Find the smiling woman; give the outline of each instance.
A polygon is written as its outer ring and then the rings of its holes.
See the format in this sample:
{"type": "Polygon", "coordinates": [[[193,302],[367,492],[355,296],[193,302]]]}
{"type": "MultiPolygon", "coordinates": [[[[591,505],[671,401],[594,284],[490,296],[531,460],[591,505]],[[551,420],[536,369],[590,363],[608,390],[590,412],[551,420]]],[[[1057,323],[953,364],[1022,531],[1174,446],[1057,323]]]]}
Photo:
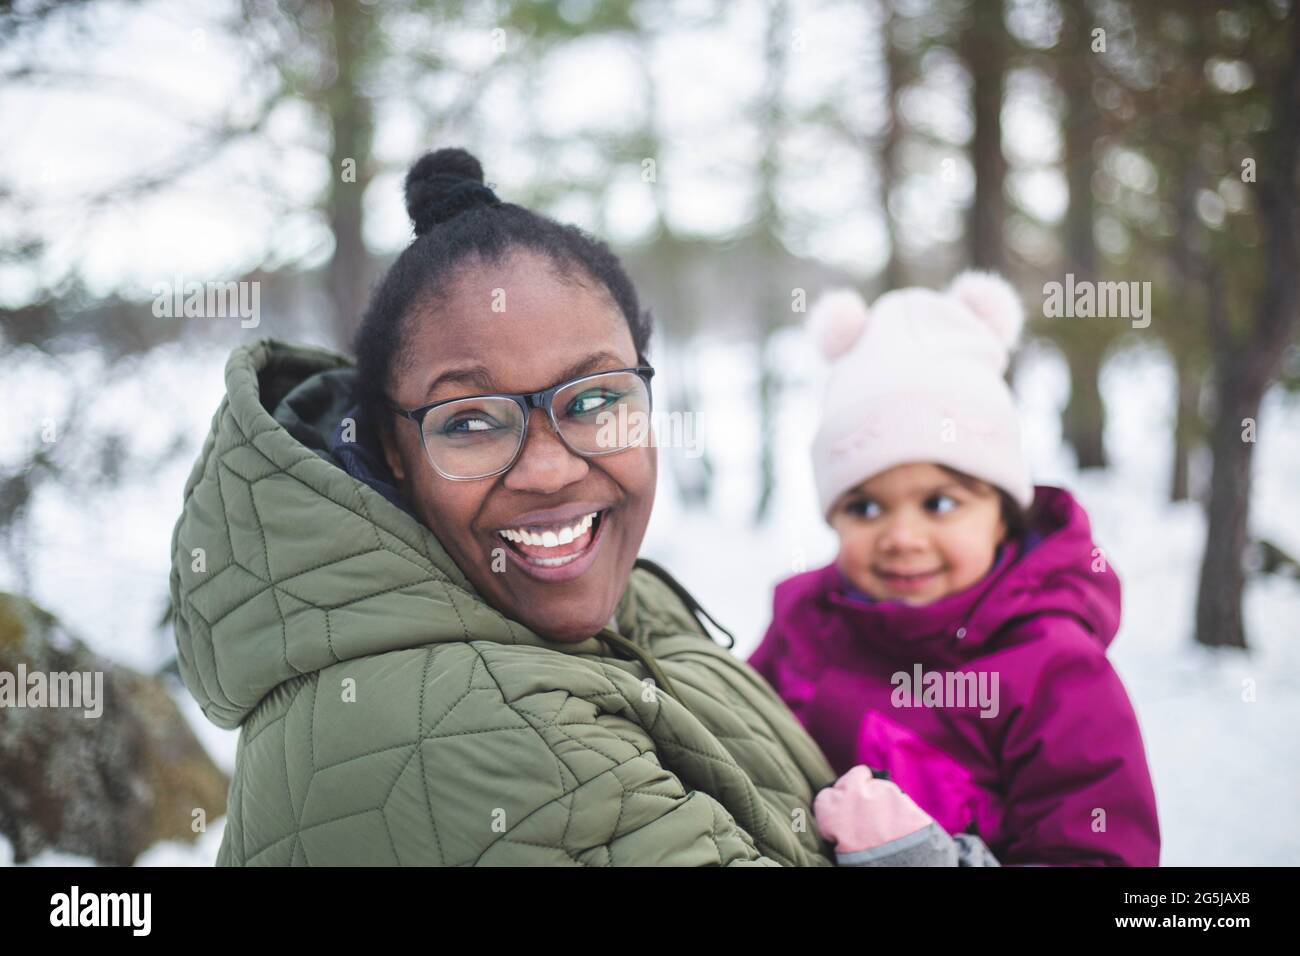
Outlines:
{"type": "Polygon", "coordinates": [[[622,267],[605,246],[578,231],[499,200],[483,185],[479,162],[462,150],[440,150],[417,161],[406,179],[407,202],[417,237],[383,282],[357,336],[361,389],[381,434],[386,462],[407,499],[484,598],[500,611],[554,641],[588,639],[608,621],[626,585],[649,519],[656,477],[655,450],[644,445],[608,455],[577,454],[563,424],[573,421],[567,409],[504,406],[513,416],[486,414],[484,393],[523,393],[554,388],[572,402],[570,379],[648,364],[644,357],[651,326],[622,267]],[[384,401],[406,409],[442,401],[422,430],[383,412],[384,401]],[[487,462],[465,476],[468,480],[451,479],[437,461],[487,462]],[[588,520],[578,541],[560,545],[558,534],[588,520]],[[502,544],[518,574],[496,571],[502,544]],[[502,531],[515,532],[520,541],[503,540],[502,531]]]}
{"type": "Polygon", "coordinates": [[[441,149],[414,164],[405,190],[416,236],[377,289],[356,341],[357,360],[267,340],[234,351],[226,370],[228,394],[189,481],[174,537],[172,587],[181,673],[207,716],[221,727],[242,727],[219,864],[831,864],[834,855],[813,824],[812,798],[834,778],[824,756],[762,678],[711,640],[689,592],[639,555],[656,488],[654,442],[592,427],[604,416],[642,417],[651,410],[650,323],[615,255],[587,234],[497,199],[472,155],[441,149]]]}

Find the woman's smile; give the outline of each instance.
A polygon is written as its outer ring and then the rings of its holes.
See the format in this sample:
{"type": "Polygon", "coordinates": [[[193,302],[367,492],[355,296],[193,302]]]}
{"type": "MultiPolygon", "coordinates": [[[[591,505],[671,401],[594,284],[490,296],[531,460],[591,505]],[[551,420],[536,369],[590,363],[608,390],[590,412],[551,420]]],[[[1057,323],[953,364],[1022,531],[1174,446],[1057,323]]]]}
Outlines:
{"type": "Polygon", "coordinates": [[[525,516],[510,527],[498,530],[495,535],[506,542],[506,551],[512,561],[527,574],[542,581],[557,582],[573,580],[587,571],[596,560],[611,511],[607,508],[589,508],[585,505],[577,509],[570,508],[552,515],[533,514],[525,516]]]}

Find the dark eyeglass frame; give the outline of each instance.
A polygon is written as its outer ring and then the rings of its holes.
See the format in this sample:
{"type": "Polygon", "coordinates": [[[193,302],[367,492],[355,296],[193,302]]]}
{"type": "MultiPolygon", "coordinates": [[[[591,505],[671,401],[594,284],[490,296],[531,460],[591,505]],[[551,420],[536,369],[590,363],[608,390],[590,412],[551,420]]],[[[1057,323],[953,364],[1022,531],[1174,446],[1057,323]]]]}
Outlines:
{"type": "Polygon", "coordinates": [[[653,391],[650,383],[656,369],[646,365],[587,373],[531,393],[490,393],[465,396],[441,400],[408,410],[388,400],[387,404],[393,412],[416,423],[420,434],[421,444],[430,463],[439,474],[447,480],[468,481],[494,477],[507,471],[514,465],[526,444],[531,417],[531,409],[536,408],[544,411],[550,420],[553,431],[570,451],[582,457],[598,457],[627,450],[632,445],[596,452],[585,452],[575,448],[566,438],[556,419],[553,407],[554,396],[561,390],[586,380],[621,373],[635,373],[644,380],[647,393],[647,411],[653,410],[653,391]],[[437,464],[428,450],[423,425],[424,418],[434,409],[455,402],[490,398],[513,400],[523,412],[523,424],[516,450],[508,463],[498,470],[481,476],[463,477],[448,475],[437,464]]]}

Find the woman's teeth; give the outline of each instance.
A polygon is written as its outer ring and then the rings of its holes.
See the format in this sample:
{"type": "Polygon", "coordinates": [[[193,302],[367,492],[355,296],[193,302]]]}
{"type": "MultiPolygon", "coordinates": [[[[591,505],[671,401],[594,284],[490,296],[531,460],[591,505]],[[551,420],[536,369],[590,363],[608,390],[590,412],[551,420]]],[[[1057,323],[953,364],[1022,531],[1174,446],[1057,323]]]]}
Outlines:
{"type": "Polygon", "coordinates": [[[598,513],[594,512],[586,515],[573,525],[539,530],[523,528],[501,530],[497,533],[508,540],[516,543],[548,548],[569,544],[584,534],[591,526],[598,513]]]}
{"type": "Polygon", "coordinates": [[[576,561],[592,548],[603,522],[603,512],[592,512],[566,526],[541,527],[535,526],[506,529],[496,532],[511,543],[513,552],[527,564],[540,568],[556,569],[576,561]]]}

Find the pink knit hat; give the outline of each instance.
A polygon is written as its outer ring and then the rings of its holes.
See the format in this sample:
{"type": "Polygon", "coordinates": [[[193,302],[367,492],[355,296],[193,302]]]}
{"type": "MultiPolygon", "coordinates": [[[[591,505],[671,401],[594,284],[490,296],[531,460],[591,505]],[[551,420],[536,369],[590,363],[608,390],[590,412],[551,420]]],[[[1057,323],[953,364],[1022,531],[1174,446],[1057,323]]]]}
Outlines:
{"type": "Polygon", "coordinates": [[[899,464],[929,462],[961,471],[1003,489],[1026,509],[1032,503],[1034,490],[1022,449],[1018,418],[1012,394],[1002,377],[1025,320],[1021,302],[1009,282],[992,273],[966,272],[956,278],[945,293],[919,288],[898,289],[881,296],[869,310],[857,292],[841,288],[823,295],[810,311],[808,326],[831,368],[819,429],[812,444],[815,481],[823,515],[828,516],[839,495],[863,481],[899,464]]]}

